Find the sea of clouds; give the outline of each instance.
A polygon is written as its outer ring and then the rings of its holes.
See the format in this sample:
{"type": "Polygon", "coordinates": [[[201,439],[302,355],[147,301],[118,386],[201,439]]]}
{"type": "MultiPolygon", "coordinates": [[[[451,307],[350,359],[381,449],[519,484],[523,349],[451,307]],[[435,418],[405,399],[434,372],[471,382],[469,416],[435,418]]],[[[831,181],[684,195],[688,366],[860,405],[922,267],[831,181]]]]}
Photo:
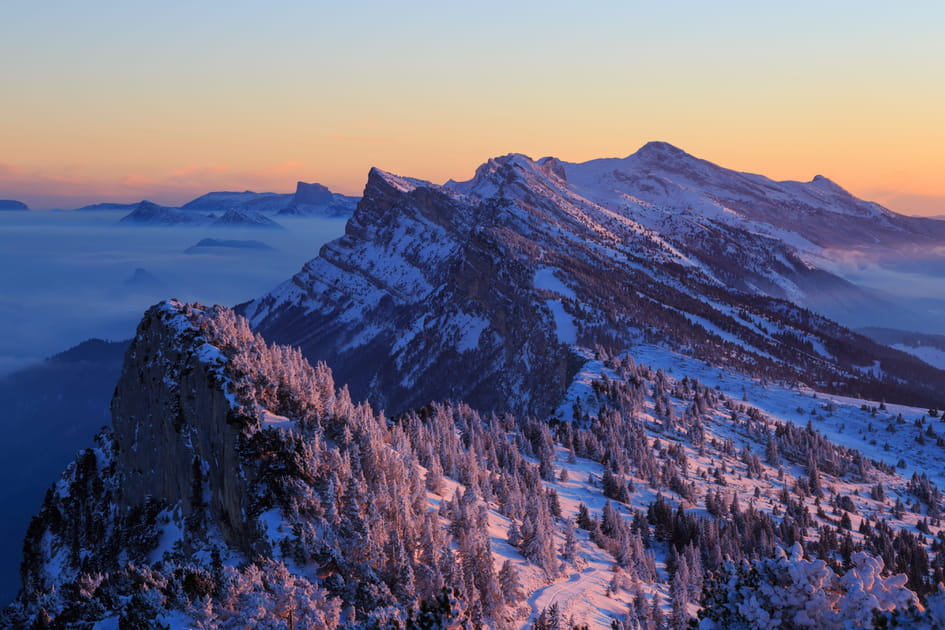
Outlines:
{"type": "Polygon", "coordinates": [[[42,360],[91,337],[113,340],[130,339],[144,310],[153,303],[170,297],[231,306],[259,296],[292,276],[307,261],[315,257],[322,244],[343,234],[345,219],[278,217],[285,230],[197,227],[166,227],[117,225],[121,212],[50,211],[0,214],[0,336],[0,376],[42,360]],[[184,253],[204,238],[263,241],[275,251],[228,248],[205,248],[199,253],[184,253]],[[138,268],[146,270],[157,282],[129,282],[138,268]]]}

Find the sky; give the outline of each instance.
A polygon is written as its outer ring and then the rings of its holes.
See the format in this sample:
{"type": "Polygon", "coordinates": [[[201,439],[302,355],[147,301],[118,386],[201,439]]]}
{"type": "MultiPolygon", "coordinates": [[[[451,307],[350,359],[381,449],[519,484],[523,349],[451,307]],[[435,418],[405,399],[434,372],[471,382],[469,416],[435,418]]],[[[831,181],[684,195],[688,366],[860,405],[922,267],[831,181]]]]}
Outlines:
{"type": "Polygon", "coordinates": [[[318,181],[340,192],[360,194],[370,166],[436,182],[466,179],[488,158],[511,152],[575,161],[629,155],[649,140],[663,140],[720,165],[780,179],[808,180],[821,173],[854,193],[908,214],[945,215],[945,36],[945,2],[739,2],[529,1],[426,2],[214,1],[3,0],[0,37],[0,198],[20,199],[35,208],[74,207],[87,202],[152,200],[176,205],[210,190],[292,191],[297,180],[318,181]]]}

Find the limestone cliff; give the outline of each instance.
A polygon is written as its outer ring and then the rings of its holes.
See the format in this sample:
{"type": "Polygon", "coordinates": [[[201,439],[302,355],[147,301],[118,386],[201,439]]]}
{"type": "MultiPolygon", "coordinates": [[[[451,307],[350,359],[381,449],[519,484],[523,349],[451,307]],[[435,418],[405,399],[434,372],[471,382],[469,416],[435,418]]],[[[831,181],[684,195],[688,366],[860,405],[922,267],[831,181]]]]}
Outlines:
{"type": "Polygon", "coordinates": [[[84,573],[108,570],[115,562],[145,562],[165,536],[161,524],[186,521],[191,531],[179,531],[175,539],[163,541],[187,554],[205,546],[208,531],[236,552],[250,556],[268,543],[259,536],[258,514],[261,508],[249,486],[258,475],[250,456],[252,437],[261,427],[258,404],[248,391],[237,397],[233,359],[248,351],[257,340],[229,309],[169,301],[150,308],[143,318],[128,351],[112,404],[113,428],[97,436],[97,447],[80,452],[54,487],[48,491],[39,515],[33,519],[24,546],[25,554],[21,572],[26,592],[56,600],[59,588],[84,573]]]}
{"type": "Polygon", "coordinates": [[[227,541],[248,550],[251,537],[248,531],[245,480],[237,450],[243,430],[234,423],[235,398],[227,393],[226,356],[211,343],[211,322],[220,309],[202,310],[172,302],[151,309],[145,316],[127,353],[124,371],[117,385],[112,404],[114,435],[124,505],[131,507],[142,504],[150,497],[171,505],[180,504],[185,515],[208,506],[227,541]]]}

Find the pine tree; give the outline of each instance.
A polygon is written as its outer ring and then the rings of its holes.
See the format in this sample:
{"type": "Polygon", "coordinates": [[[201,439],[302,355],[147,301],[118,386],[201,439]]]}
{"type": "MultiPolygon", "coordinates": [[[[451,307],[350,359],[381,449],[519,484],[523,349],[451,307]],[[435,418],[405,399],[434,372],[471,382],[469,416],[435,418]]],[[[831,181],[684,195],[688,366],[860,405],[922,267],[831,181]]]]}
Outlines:
{"type": "Polygon", "coordinates": [[[499,584],[504,601],[508,604],[516,604],[525,598],[522,592],[520,580],[517,570],[510,560],[506,559],[501,568],[498,577],[499,584]]]}
{"type": "Polygon", "coordinates": [[[689,615],[688,611],[690,579],[688,564],[685,555],[680,555],[677,560],[677,564],[675,573],[671,583],[670,593],[670,597],[672,608],[672,615],[670,620],[671,626],[674,630],[683,630],[688,624],[689,615]]]}
{"type": "Polygon", "coordinates": [[[577,533],[577,528],[573,519],[570,518],[565,521],[564,532],[564,539],[561,550],[561,554],[565,562],[573,564],[577,562],[577,550],[578,546],[577,533]]]}

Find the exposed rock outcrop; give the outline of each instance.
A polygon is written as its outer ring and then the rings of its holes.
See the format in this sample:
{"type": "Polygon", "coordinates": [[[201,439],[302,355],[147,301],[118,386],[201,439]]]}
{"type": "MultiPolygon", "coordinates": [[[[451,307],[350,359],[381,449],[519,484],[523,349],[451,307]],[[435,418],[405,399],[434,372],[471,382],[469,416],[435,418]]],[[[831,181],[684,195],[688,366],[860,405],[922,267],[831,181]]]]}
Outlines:
{"type": "Polygon", "coordinates": [[[334,217],[348,216],[354,211],[358,199],[354,197],[333,193],[326,187],[318,183],[307,183],[299,181],[297,185],[296,191],[287,205],[278,212],[282,215],[317,216],[334,217]]]}
{"type": "Polygon", "coordinates": [[[247,493],[238,450],[242,428],[235,420],[235,398],[226,392],[228,378],[223,374],[227,357],[213,345],[203,329],[209,327],[215,314],[212,309],[205,313],[186,305],[172,302],[150,309],[142,321],[127,354],[125,368],[116,388],[112,409],[117,465],[121,475],[122,503],[129,507],[141,506],[150,498],[172,505],[180,505],[185,515],[209,507],[227,542],[247,551],[251,548],[252,526],[247,517],[247,493]],[[206,498],[202,488],[210,489],[206,498]]]}

